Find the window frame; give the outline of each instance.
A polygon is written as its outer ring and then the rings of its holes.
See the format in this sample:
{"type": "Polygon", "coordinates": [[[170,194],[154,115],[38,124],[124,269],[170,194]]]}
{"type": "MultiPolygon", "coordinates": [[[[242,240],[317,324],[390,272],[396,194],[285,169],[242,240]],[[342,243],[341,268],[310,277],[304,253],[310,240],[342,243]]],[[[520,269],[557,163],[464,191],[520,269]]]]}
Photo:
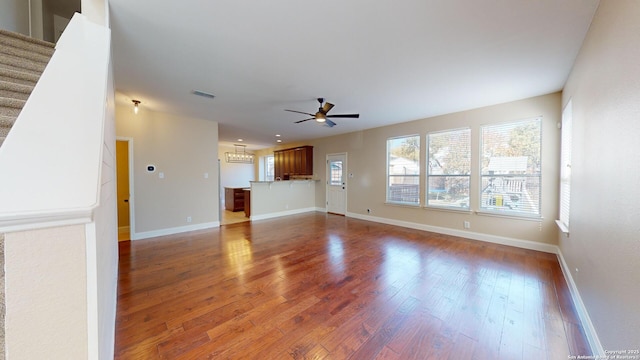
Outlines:
{"type": "Polygon", "coordinates": [[[386,143],[386,178],[385,203],[389,204],[410,206],[421,207],[421,186],[422,188],[421,179],[422,171],[420,162],[421,144],[422,140],[420,134],[413,134],[409,135],[397,136],[387,138],[386,143]],[[418,169],[417,174],[391,175],[390,172],[391,151],[390,146],[393,140],[413,138],[415,137],[418,141],[418,147],[416,165],[417,163],[418,169]],[[417,184],[417,191],[416,202],[400,201],[390,199],[391,191],[391,184],[390,179],[395,176],[400,177],[400,176],[407,177],[415,177],[418,179],[417,184]]]}
{"type": "Polygon", "coordinates": [[[479,153],[478,160],[479,169],[477,178],[478,180],[478,214],[483,214],[501,216],[513,218],[525,218],[538,220],[542,219],[543,186],[542,182],[543,176],[542,170],[543,154],[543,116],[534,117],[480,125],[479,138],[479,153]],[[539,153],[538,174],[487,174],[483,173],[483,162],[485,159],[485,129],[492,127],[512,126],[516,127],[518,123],[523,123],[537,121],[539,125],[539,153]],[[537,213],[515,210],[505,207],[497,210],[497,205],[493,207],[487,206],[483,203],[484,181],[485,177],[522,178],[537,178],[538,182],[538,187],[537,213]]]}
{"type": "Polygon", "coordinates": [[[558,213],[559,217],[556,223],[563,233],[568,235],[570,227],[571,193],[571,174],[572,152],[572,135],[573,123],[572,100],[570,99],[562,112],[561,127],[560,171],[560,175],[558,213]]]}
{"type": "Polygon", "coordinates": [[[471,210],[470,203],[471,195],[470,191],[472,179],[472,173],[471,169],[472,165],[472,157],[473,157],[471,148],[472,144],[472,132],[470,127],[461,127],[463,128],[448,129],[429,132],[426,135],[426,148],[425,171],[425,198],[424,203],[426,208],[441,209],[456,211],[463,211],[467,212],[471,210]],[[431,156],[431,135],[440,135],[448,133],[452,133],[463,132],[463,131],[468,133],[468,174],[431,174],[431,168],[430,164],[431,156]],[[468,193],[466,204],[462,203],[457,207],[456,206],[448,205],[430,204],[429,197],[431,192],[430,189],[430,177],[439,178],[445,178],[445,179],[454,177],[461,178],[467,178],[467,195],[468,193]]]}
{"type": "Polygon", "coordinates": [[[265,181],[275,181],[275,158],[274,154],[269,154],[264,157],[264,177],[265,181]],[[273,172],[270,176],[269,174],[269,159],[273,159],[271,161],[273,164],[273,172]]]}

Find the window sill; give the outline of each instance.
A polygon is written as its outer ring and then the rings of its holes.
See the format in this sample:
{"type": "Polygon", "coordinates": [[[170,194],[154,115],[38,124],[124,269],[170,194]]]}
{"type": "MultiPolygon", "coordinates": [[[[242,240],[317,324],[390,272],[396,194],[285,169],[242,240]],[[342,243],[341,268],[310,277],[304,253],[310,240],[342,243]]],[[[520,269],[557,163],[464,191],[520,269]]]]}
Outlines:
{"type": "Polygon", "coordinates": [[[416,208],[420,208],[420,204],[407,203],[395,202],[388,202],[388,201],[383,204],[388,205],[402,207],[416,208]]]}
{"type": "Polygon", "coordinates": [[[569,229],[562,221],[558,220],[555,221],[557,225],[560,229],[562,233],[564,233],[568,238],[569,236],[569,229]]]}
{"type": "Polygon", "coordinates": [[[485,211],[475,211],[475,214],[481,216],[497,217],[510,219],[521,220],[529,221],[542,222],[543,217],[535,215],[528,216],[526,215],[512,214],[504,213],[500,213],[485,211]]]}
{"type": "Polygon", "coordinates": [[[424,210],[437,211],[448,212],[464,214],[471,214],[473,213],[470,209],[466,208],[444,207],[430,206],[424,206],[423,208],[424,210]]]}

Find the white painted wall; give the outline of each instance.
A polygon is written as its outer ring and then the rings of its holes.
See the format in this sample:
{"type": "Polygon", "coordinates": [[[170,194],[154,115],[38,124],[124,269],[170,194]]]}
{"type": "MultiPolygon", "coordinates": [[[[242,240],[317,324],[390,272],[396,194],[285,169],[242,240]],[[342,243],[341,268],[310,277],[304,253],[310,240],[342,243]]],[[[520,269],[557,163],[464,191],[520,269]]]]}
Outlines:
{"type": "Polygon", "coordinates": [[[106,27],[110,27],[109,8],[109,0],[81,0],[81,7],[83,15],[87,16],[89,20],[106,27]]]}
{"type": "Polygon", "coordinates": [[[20,33],[25,35],[29,35],[29,4],[28,0],[2,0],[0,3],[0,28],[2,29],[20,33]]]}
{"type": "Polygon", "coordinates": [[[153,111],[145,107],[143,98],[138,115],[133,113],[133,106],[130,100],[120,100],[116,106],[116,135],[133,139],[133,157],[134,169],[131,175],[134,180],[133,195],[135,222],[132,226],[132,240],[198,229],[219,226],[218,185],[218,124],[214,121],[173,115],[153,111]],[[152,163],[157,169],[152,173],[145,169],[152,163]],[[187,217],[191,217],[192,221],[187,223],[187,217]]]}
{"type": "Polygon", "coordinates": [[[563,105],[572,99],[573,107],[573,132],[570,237],[559,236],[559,245],[604,349],[609,350],[637,349],[640,344],[640,314],[638,302],[640,298],[640,221],[640,150],[638,138],[640,131],[640,33],[640,2],[633,0],[601,1],[583,45],[563,92],[563,105]]]}

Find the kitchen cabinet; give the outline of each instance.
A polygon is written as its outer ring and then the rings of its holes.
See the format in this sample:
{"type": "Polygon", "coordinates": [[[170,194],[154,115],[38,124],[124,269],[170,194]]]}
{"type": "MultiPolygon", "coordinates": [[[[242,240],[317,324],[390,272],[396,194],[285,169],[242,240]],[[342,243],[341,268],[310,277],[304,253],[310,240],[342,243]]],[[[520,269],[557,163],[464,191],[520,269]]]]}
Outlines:
{"type": "Polygon", "coordinates": [[[276,179],[284,180],[288,180],[293,177],[300,176],[307,176],[308,177],[313,176],[313,146],[301,146],[294,148],[286,149],[274,151],[274,173],[276,179]]]}
{"type": "Polygon", "coordinates": [[[251,196],[251,190],[249,189],[245,189],[243,190],[244,194],[244,208],[245,216],[249,218],[250,218],[251,214],[251,208],[250,204],[251,196]]]}
{"type": "Polygon", "coordinates": [[[225,209],[231,211],[235,212],[236,211],[240,211],[244,210],[244,188],[235,188],[225,187],[225,209]]]}

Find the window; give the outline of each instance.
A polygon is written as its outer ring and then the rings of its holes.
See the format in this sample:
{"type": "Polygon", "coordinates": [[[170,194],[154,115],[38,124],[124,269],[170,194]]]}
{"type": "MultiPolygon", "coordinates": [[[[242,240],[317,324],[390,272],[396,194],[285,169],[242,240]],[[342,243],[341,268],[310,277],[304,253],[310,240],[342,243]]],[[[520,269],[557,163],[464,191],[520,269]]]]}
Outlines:
{"type": "Polygon", "coordinates": [[[330,185],[337,186],[343,185],[342,184],[342,170],[343,172],[342,160],[333,160],[331,161],[330,162],[330,185]]]}
{"type": "Polygon", "coordinates": [[[469,193],[471,158],[471,130],[467,128],[427,134],[428,151],[427,178],[427,192],[426,205],[433,206],[469,209],[469,193]]]}
{"type": "Polygon", "coordinates": [[[265,181],[274,181],[274,155],[267,155],[265,158],[265,167],[264,165],[265,173],[265,181]]]}
{"type": "Polygon", "coordinates": [[[571,166],[572,148],[572,103],[570,99],[562,114],[561,139],[561,144],[560,195],[560,218],[558,224],[564,233],[569,233],[570,200],[571,166]]]}
{"type": "Polygon", "coordinates": [[[514,215],[540,216],[541,180],[541,118],[530,119],[499,124],[486,125],[481,128],[481,198],[480,209],[514,215]]]}
{"type": "Polygon", "coordinates": [[[417,135],[394,138],[387,139],[387,202],[418,205],[420,197],[419,190],[420,167],[419,163],[420,151],[420,136],[417,135]]]}

